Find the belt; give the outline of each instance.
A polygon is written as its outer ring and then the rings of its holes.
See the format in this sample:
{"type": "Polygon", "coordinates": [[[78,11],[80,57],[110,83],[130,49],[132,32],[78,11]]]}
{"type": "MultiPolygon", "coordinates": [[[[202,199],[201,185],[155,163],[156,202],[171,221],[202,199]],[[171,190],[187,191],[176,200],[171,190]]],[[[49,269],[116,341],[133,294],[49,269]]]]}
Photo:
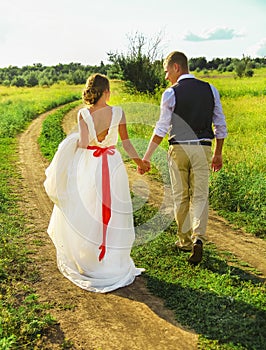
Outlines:
{"type": "Polygon", "coordinates": [[[211,146],[212,144],[212,142],[210,141],[173,141],[169,140],[169,145],[183,144],[186,145],[200,145],[211,146]]]}

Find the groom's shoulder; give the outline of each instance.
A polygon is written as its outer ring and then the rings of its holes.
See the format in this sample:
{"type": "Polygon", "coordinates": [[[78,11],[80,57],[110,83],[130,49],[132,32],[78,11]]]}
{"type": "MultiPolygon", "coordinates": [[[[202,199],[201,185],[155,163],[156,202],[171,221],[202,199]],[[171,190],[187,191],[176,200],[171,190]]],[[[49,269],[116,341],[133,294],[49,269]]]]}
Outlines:
{"type": "Polygon", "coordinates": [[[170,87],[169,87],[165,90],[164,91],[162,95],[163,98],[165,98],[169,97],[174,94],[174,88],[173,90],[174,85],[170,87]]]}

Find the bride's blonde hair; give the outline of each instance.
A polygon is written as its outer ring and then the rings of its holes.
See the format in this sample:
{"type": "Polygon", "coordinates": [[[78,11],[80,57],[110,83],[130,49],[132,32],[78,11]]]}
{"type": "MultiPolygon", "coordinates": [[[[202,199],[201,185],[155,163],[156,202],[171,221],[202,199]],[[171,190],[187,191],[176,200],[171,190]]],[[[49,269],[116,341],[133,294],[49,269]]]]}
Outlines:
{"type": "Polygon", "coordinates": [[[93,105],[97,103],[97,102],[101,97],[105,91],[109,91],[110,90],[110,86],[108,78],[105,75],[97,73],[92,75],[88,78],[84,89],[82,95],[84,103],[91,105],[93,105]]]}

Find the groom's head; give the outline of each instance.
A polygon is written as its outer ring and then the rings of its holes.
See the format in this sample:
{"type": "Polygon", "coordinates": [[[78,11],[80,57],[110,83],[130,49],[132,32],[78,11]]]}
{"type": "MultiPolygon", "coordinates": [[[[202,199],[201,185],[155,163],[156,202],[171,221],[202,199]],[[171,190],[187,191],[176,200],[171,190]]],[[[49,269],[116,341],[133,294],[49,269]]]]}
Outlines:
{"type": "Polygon", "coordinates": [[[186,74],[189,72],[188,65],[188,60],[185,54],[181,52],[175,51],[171,53],[165,58],[165,59],[163,64],[165,73],[166,73],[165,79],[170,81],[173,84],[175,84],[177,80],[182,74],[186,74]]]}

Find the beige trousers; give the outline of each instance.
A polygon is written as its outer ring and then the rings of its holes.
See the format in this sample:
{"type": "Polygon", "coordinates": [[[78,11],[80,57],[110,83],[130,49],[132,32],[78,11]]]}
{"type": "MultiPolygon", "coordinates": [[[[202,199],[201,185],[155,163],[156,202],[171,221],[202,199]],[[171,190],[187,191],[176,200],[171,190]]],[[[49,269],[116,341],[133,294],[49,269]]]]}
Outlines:
{"type": "Polygon", "coordinates": [[[193,243],[198,239],[206,242],[206,229],[208,218],[209,175],[210,169],[210,165],[212,156],[211,147],[203,145],[170,145],[168,153],[168,160],[174,205],[175,220],[178,226],[178,238],[182,247],[191,248],[193,243]]]}

